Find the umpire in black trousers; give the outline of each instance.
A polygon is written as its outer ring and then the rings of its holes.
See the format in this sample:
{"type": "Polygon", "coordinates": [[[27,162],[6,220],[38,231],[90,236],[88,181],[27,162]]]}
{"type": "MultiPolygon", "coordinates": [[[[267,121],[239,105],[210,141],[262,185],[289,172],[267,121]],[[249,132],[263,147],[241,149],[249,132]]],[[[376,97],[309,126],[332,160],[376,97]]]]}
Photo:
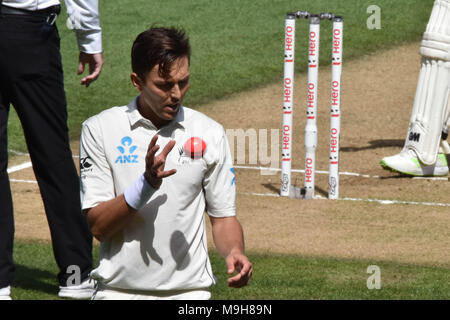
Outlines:
{"type": "MultiPolygon", "coordinates": [[[[67,122],[67,113],[58,32],[54,22],[61,8],[52,1],[47,1],[51,6],[44,8],[19,8],[9,5],[15,1],[0,0],[0,289],[12,284],[14,271],[13,254],[14,225],[12,200],[9,180],[7,172],[8,158],[7,131],[8,113],[12,104],[20,119],[31,159],[42,197],[50,229],[54,254],[59,270],[58,278],[60,289],[69,286],[68,280],[73,274],[73,270],[67,273],[69,266],[78,266],[81,273],[81,282],[87,279],[92,268],[92,239],[85,216],[81,212],[79,194],[79,180],[70,149],[67,122]]],[[[90,65],[90,74],[82,80],[82,84],[87,85],[98,77],[103,63],[103,54],[87,54],[80,51],[79,73],[83,72],[85,63],[90,65]]],[[[86,9],[82,1],[72,1],[69,5],[79,4],[86,9]]],[[[87,28],[81,21],[80,28],[87,28]]],[[[25,2],[17,1],[19,7],[25,2]]],[[[17,199],[22,202],[28,199],[17,199]]]]}

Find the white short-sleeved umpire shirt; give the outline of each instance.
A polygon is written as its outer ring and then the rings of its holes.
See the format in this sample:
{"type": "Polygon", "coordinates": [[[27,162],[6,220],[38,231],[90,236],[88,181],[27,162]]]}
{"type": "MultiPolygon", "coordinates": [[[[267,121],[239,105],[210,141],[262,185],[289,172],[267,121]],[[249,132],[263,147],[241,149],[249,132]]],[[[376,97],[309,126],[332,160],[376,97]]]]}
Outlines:
{"type": "Polygon", "coordinates": [[[215,283],[207,251],[206,233],[204,215],[205,210],[210,215],[216,217],[235,216],[235,179],[229,147],[223,127],[219,124],[201,113],[185,107],[181,107],[175,119],[168,125],[158,130],[148,119],[143,118],[137,109],[136,98],[126,106],[110,108],[90,118],[83,123],[80,145],[81,200],[83,209],[88,209],[118,196],[145,171],[145,158],[149,143],[155,134],[159,135],[157,143],[160,147],[159,153],[171,139],[177,142],[167,158],[164,170],[176,169],[177,173],[164,179],[161,186],[152,196],[147,204],[136,214],[131,223],[111,240],[101,243],[99,267],[91,272],[92,277],[108,287],[117,289],[150,291],[207,288],[215,283]],[[193,159],[186,154],[183,147],[186,140],[193,136],[202,138],[207,143],[203,158],[193,159]]]}

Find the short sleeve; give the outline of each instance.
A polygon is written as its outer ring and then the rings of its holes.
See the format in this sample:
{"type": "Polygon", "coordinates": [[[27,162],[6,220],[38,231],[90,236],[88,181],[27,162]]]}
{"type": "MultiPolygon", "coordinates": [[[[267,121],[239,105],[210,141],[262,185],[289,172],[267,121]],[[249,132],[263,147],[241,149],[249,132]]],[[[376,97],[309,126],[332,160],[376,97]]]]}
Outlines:
{"type": "Polygon", "coordinates": [[[97,206],[99,203],[107,201],[115,197],[114,185],[111,170],[106,158],[102,142],[103,138],[101,132],[96,124],[97,124],[94,117],[83,123],[80,141],[80,193],[82,210],[97,206]]]}
{"type": "Polygon", "coordinates": [[[223,130],[222,136],[218,144],[214,150],[214,161],[208,168],[203,181],[203,188],[205,195],[207,214],[214,217],[224,217],[235,216],[236,212],[236,192],[235,177],[230,150],[227,138],[223,130]]]}

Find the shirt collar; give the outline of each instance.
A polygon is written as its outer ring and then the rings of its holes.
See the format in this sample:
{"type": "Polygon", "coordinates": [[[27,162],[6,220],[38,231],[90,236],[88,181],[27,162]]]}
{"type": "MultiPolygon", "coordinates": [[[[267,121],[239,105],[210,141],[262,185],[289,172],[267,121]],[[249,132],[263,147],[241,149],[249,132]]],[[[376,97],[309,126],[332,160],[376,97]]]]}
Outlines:
{"type": "MultiPolygon", "coordinates": [[[[127,111],[128,117],[130,124],[131,130],[139,126],[143,126],[151,128],[157,130],[156,126],[148,119],[144,118],[140,113],[137,107],[137,100],[139,97],[139,95],[133,99],[127,106],[127,111]]],[[[177,126],[184,129],[185,127],[185,117],[184,108],[185,107],[181,106],[175,118],[168,124],[160,129],[160,130],[164,128],[173,126],[177,126]]]]}

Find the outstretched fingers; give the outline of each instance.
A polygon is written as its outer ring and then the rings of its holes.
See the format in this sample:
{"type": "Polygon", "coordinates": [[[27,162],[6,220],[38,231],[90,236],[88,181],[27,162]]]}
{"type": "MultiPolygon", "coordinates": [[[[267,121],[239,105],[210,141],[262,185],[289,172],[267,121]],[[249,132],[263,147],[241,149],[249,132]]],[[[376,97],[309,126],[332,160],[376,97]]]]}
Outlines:
{"type": "Polygon", "coordinates": [[[151,140],[148,147],[146,158],[146,171],[144,175],[149,183],[155,188],[159,188],[162,182],[162,179],[170,176],[176,173],[176,169],[173,169],[166,171],[164,169],[167,157],[169,153],[175,145],[175,141],[172,140],[166,144],[166,145],[160,153],[161,154],[155,155],[160,148],[160,146],[156,144],[158,137],[156,134],[151,140]]]}
{"type": "Polygon", "coordinates": [[[174,141],[176,140],[171,140],[171,141],[167,143],[163,150],[162,150],[161,155],[165,160],[168,154],[174,147],[176,142],[174,141]]]}

